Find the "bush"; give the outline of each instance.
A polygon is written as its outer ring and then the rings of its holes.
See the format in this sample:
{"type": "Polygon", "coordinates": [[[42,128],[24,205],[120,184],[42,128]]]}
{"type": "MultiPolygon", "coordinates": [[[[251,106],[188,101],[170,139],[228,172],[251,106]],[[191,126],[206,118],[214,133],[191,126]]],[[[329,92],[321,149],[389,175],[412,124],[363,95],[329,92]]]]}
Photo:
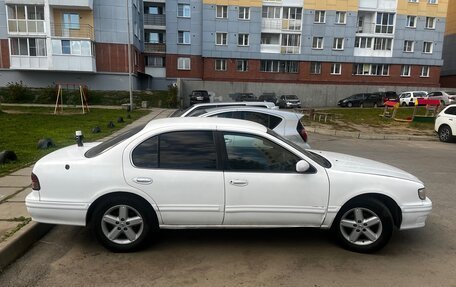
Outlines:
{"type": "Polygon", "coordinates": [[[7,83],[6,90],[4,94],[3,95],[3,101],[9,103],[17,103],[26,102],[29,100],[30,96],[30,92],[27,86],[21,81],[17,82],[11,82],[7,83]]]}

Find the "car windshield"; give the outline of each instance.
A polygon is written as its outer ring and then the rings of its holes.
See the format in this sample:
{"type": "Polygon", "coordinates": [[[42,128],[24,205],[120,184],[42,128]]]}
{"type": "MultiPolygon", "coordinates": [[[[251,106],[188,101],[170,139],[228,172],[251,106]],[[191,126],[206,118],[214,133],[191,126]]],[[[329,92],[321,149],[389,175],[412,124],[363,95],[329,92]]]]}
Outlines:
{"type": "Polygon", "coordinates": [[[317,163],[323,167],[327,168],[331,168],[331,163],[325,158],[322,156],[318,154],[302,148],[296,144],[289,140],[283,137],[272,130],[268,128],[268,133],[278,138],[284,142],[285,142],[291,146],[298,150],[317,163]]]}
{"type": "Polygon", "coordinates": [[[144,128],[146,124],[144,124],[133,128],[106,141],[88,150],[84,155],[88,158],[92,158],[97,156],[107,150],[118,144],[128,138],[132,136],[140,131],[144,128]]]}
{"type": "Polygon", "coordinates": [[[293,99],[298,99],[296,95],[287,95],[286,98],[288,99],[292,99],[295,100],[293,99]]]}
{"type": "Polygon", "coordinates": [[[445,91],[445,93],[447,93],[449,95],[456,95],[456,91],[445,91]]]}

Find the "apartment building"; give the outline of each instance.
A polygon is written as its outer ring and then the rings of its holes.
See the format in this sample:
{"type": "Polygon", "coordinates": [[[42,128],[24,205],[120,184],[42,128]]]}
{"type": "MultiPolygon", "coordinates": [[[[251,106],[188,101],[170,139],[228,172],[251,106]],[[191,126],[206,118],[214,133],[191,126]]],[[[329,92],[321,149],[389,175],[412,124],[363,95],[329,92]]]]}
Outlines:
{"type": "Polygon", "coordinates": [[[57,83],[75,83],[86,84],[95,89],[128,89],[128,43],[131,42],[131,62],[135,88],[140,88],[141,76],[144,71],[144,61],[142,56],[143,42],[142,18],[143,12],[142,2],[138,0],[126,1],[122,0],[0,0],[0,70],[0,85],[21,80],[29,86],[45,86],[57,83]],[[127,18],[130,18],[130,34],[127,28],[127,18]]]}
{"type": "Polygon", "coordinates": [[[327,85],[372,85],[389,90],[399,87],[438,87],[442,63],[443,37],[445,28],[448,0],[241,0],[235,1],[221,0],[181,1],[144,1],[145,19],[161,19],[160,25],[151,26],[145,25],[145,45],[152,45],[157,48],[146,57],[146,72],[156,77],[165,75],[169,79],[200,79],[206,82],[228,82],[285,83],[327,85]]]}
{"type": "Polygon", "coordinates": [[[446,27],[444,39],[443,57],[444,63],[442,68],[441,77],[441,86],[443,87],[456,88],[456,55],[455,51],[456,45],[456,1],[450,1],[448,5],[448,9],[446,27]]]}

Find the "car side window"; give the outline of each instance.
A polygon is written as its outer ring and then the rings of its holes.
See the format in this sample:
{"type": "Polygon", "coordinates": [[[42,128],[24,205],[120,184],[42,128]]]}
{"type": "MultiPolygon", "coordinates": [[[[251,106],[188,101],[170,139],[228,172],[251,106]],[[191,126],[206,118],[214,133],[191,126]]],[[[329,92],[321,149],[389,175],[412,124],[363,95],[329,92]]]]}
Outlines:
{"type": "Polygon", "coordinates": [[[159,168],[168,169],[191,170],[217,170],[217,156],[215,140],[212,131],[178,131],[163,134],[156,136],[145,141],[135,148],[132,154],[132,160],[135,166],[142,168],[159,168]]]}
{"type": "Polygon", "coordinates": [[[227,162],[225,167],[227,171],[239,171],[262,172],[266,172],[289,173],[296,172],[296,164],[300,159],[300,158],[278,145],[264,138],[253,135],[238,133],[225,133],[223,135],[226,148],[226,156],[227,162]]]}
{"type": "Polygon", "coordinates": [[[456,115],[456,107],[452,107],[448,108],[445,112],[445,114],[456,115]]]}
{"type": "Polygon", "coordinates": [[[250,121],[252,121],[260,124],[266,127],[270,126],[269,125],[269,116],[266,114],[265,114],[254,112],[245,111],[243,114],[243,119],[250,121]]]}

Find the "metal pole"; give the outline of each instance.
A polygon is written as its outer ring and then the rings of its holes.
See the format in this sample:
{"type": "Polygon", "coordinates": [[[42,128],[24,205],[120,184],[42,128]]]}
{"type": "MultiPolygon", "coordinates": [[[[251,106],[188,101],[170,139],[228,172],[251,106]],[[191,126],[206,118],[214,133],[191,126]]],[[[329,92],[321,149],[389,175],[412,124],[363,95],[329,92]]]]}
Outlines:
{"type": "Polygon", "coordinates": [[[129,86],[130,106],[130,112],[133,108],[133,100],[132,83],[132,79],[131,50],[131,43],[130,18],[129,13],[131,9],[130,10],[129,4],[129,0],[126,0],[127,10],[126,8],[127,18],[127,30],[128,42],[127,46],[128,60],[128,70],[129,86]]]}

